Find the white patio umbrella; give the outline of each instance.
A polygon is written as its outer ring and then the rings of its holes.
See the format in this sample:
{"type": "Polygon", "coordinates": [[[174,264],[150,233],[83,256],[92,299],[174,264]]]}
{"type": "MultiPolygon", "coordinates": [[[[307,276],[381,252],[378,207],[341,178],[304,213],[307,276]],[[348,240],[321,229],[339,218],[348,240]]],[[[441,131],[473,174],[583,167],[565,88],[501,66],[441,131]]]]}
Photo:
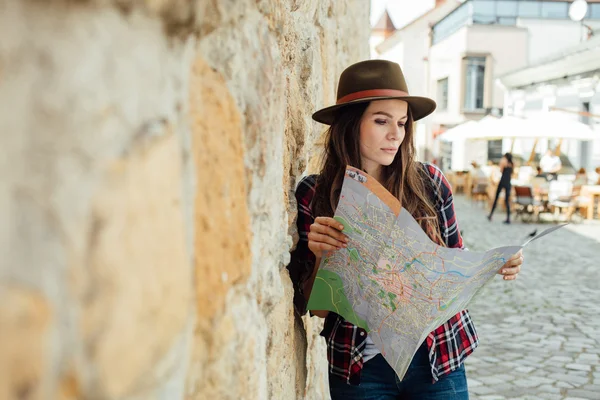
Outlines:
{"type": "Polygon", "coordinates": [[[464,134],[461,138],[465,140],[491,140],[507,138],[511,139],[526,138],[532,138],[536,139],[545,138],[568,139],[587,141],[600,137],[587,125],[554,112],[547,112],[532,118],[519,118],[511,116],[507,116],[500,118],[488,116],[479,121],[477,125],[464,134]]]}
{"type": "Polygon", "coordinates": [[[511,138],[520,135],[527,130],[524,120],[522,119],[510,116],[499,118],[491,116],[486,116],[478,122],[478,128],[475,135],[471,135],[470,139],[476,139],[493,140],[505,138],[511,138]]]}
{"type": "Polygon", "coordinates": [[[520,137],[544,138],[571,139],[583,141],[588,141],[600,137],[590,126],[568,117],[563,114],[556,112],[546,112],[535,117],[526,119],[528,130],[520,137]]]}
{"type": "Polygon", "coordinates": [[[449,129],[443,133],[438,136],[438,138],[444,141],[448,142],[452,142],[462,140],[469,138],[473,135],[475,135],[478,129],[478,123],[471,120],[466,122],[449,129]]]}

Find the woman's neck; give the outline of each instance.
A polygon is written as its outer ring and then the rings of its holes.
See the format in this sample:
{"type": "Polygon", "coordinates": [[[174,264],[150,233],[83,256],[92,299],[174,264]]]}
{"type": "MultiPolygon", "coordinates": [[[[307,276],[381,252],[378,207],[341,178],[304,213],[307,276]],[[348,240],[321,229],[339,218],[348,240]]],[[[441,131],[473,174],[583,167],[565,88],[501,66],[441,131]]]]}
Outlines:
{"type": "Polygon", "coordinates": [[[365,172],[376,180],[381,183],[381,181],[383,174],[383,170],[381,165],[375,165],[371,166],[366,165],[364,168],[365,172]]]}

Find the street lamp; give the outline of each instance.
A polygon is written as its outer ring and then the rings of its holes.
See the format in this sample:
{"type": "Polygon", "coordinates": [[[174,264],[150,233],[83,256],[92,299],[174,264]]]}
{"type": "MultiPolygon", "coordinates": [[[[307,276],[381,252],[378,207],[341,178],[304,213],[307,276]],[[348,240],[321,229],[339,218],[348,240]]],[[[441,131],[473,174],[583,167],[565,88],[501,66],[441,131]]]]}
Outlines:
{"type": "MultiPolygon", "coordinates": [[[[588,3],[584,0],[575,0],[570,6],[569,11],[569,15],[570,19],[576,22],[581,22],[581,26],[587,28],[587,40],[593,35],[593,31],[591,27],[582,23],[588,10],[588,3]]],[[[581,42],[583,39],[581,37],[581,42]]]]}

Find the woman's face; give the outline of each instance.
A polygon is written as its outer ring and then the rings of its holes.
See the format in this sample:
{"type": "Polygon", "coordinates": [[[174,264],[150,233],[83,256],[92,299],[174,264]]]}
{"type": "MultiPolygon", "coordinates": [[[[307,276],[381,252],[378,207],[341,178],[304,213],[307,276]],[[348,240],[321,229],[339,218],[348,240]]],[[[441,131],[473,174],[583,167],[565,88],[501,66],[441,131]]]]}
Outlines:
{"type": "Polygon", "coordinates": [[[408,117],[408,105],[407,101],[392,99],[394,100],[381,100],[371,102],[363,114],[360,125],[360,150],[361,160],[363,167],[367,172],[377,170],[382,166],[387,166],[392,163],[405,137],[406,132],[405,127],[408,117]]]}

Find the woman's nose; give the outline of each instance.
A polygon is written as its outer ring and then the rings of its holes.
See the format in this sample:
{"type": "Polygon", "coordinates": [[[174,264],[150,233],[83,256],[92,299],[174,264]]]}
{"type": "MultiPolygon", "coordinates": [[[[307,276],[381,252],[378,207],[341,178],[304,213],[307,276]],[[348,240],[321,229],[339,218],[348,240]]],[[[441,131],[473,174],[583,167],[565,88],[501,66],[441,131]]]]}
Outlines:
{"type": "Polygon", "coordinates": [[[392,139],[396,140],[400,138],[402,132],[400,131],[403,129],[397,126],[395,128],[393,127],[391,128],[389,133],[388,134],[388,139],[392,140],[392,139]]]}

